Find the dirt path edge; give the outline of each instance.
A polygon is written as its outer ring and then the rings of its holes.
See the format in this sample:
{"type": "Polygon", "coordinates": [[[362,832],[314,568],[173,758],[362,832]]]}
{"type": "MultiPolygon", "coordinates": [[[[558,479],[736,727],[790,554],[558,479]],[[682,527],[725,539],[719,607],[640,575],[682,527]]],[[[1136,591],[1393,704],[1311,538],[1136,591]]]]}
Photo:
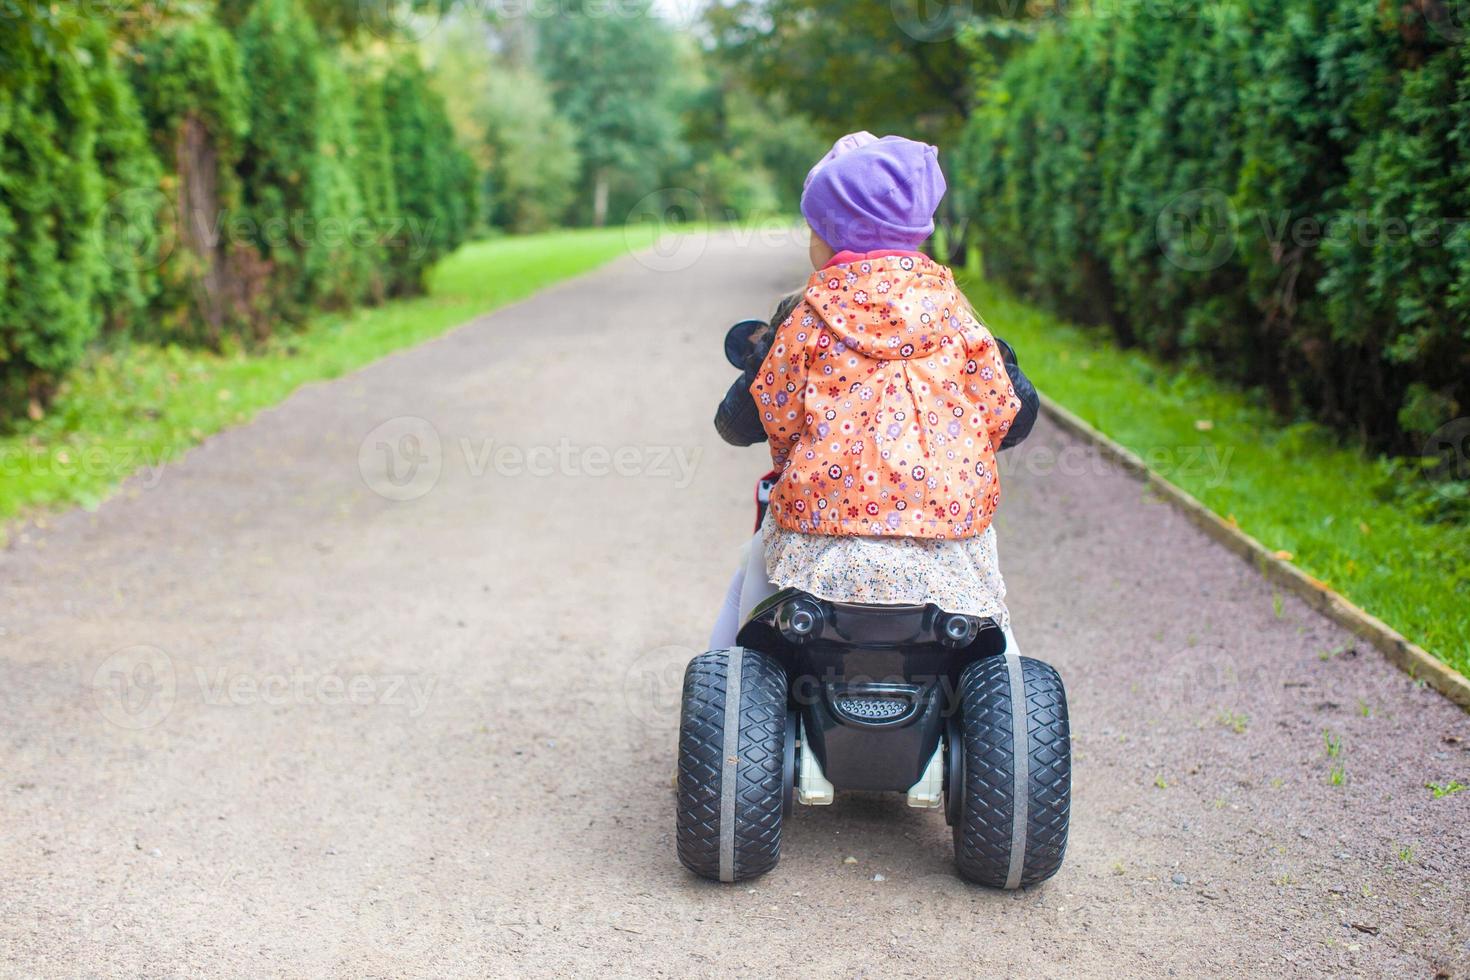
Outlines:
{"type": "Polygon", "coordinates": [[[1105,455],[1142,480],[1213,539],[1258,568],[1266,579],[1287,589],[1332,620],[1368,642],[1412,678],[1423,681],[1470,713],[1470,680],[1325,584],[1277,555],[1234,524],[1228,522],[1187,492],[1151,469],[1133,452],[1050,398],[1042,396],[1042,409],[1051,419],[1068,432],[1096,446],[1105,455]]]}

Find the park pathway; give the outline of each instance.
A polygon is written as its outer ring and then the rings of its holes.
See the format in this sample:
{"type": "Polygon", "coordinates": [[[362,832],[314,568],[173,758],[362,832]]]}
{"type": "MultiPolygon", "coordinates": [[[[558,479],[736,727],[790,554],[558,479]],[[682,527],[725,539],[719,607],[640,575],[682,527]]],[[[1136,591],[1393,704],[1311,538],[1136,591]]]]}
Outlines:
{"type": "Polygon", "coordinates": [[[780,868],[752,884],[724,888],[690,877],[674,859],[671,779],[681,667],[701,646],[750,522],[750,488],[764,455],[719,444],[709,418],[731,375],[719,353],[725,325],[764,312],[804,278],[804,242],[723,233],[674,257],[630,256],[344,378],[306,388],[251,423],[213,438],[152,480],[136,480],[94,513],[70,512],[20,534],[0,557],[0,968],[4,977],[523,976],[1323,976],[1466,977],[1470,967],[1470,791],[1434,800],[1425,783],[1470,778],[1470,721],[1213,543],[1139,485],[1046,423],[1006,462],[1000,545],[1022,647],[1057,666],[1070,690],[1076,758],[1073,833],[1064,869],[1045,886],[1012,895],[976,889],[955,878],[943,816],[907,809],[900,798],[851,796],[790,821],[780,868]]]}

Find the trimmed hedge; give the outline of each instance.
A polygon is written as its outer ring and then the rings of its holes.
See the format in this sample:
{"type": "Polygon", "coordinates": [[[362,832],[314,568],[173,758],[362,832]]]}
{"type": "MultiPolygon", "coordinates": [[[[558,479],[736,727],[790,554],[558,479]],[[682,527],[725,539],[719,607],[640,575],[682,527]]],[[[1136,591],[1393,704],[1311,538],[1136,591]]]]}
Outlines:
{"type": "Polygon", "coordinates": [[[103,179],[106,202],[95,230],[104,261],[95,296],[96,314],[105,330],[131,332],[145,327],[147,310],[159,291],[157,268],[159,253],[158,217],[163,169],[151,145],[148,130],[132,87],[111,53],[106,32],[95,24],[83,37],[82,50],[90,63],[91,97],[99,119],[94,154],[103,179]]]}
{"type": "Polygon", "coordinates": [[[478,178],[471,158],[459,148],[443,103],[412,54],[388,64],[369,50],[355,53],[320,35],[302,0],[238,0],[229,6],[232,32],[203,12],[142,12],[156,21],[112,26],[53,5],[24,4],[0,19],[0,421],[39,409],[102,331],[152,340],[222,345],[232,337],[258,341],[322,308],[339,308],[421,290],[426,267],[464,241],[475,221],[478,178]]]}
{"type": "Polygon", "coordinates": [[[473,161],[457,144],[442,98],[431,87],[418,59],[407,54],[393,63],[382,81],[382,95],[386,124],[391,137],[391,156],[399,210],[391,222],[389,248],[389,290],[395,294],[422,292],[424,275],[433,263],[464,241],[478,212],[476,175],[473,161]]]}
{"type": "Polygon", "coordinates": [[[365,284],[366,300],[380,303],[387,295],[389,276],[386,268],[388,237],[391,231],[385,224],[387,218],[400,212],[393,151],[393,140],[389,128],[381,80],[374,76],[371,64],[353,63],[347,69],[347,83],[355,94],[352,151],[364,215],[372,226],[375,243],[369,254],[370,266],[365,284]]]}
{"type": "MultiPolygon", "coordinates": [[[[252,249],[231,249],[228,218],[242,211],[242,185],[235,168],[243,155],[249,123],[247,91],[237,46],[231,34],[209,20],[172,23],[147,34],[134,52],[132,78],[156,152],[166,164],[165,193],[158,216],[160,291],[137,335],[141,338],[217,345],[226,333],[246,332],[256,315],[253,292],[263,287],[264,269],[247,276],[244,268],[256,269],[263,261],[252,249]],[[231,272],[240,272],[251,288],[247,289],[229,281],[231,272]]],[[[134,235],[141,238],[145,214],[135,214],[134,235]]]]}
{"type": "Polygon", "coordinates": [[[318,289],[307,272],[307,255],[317,241],[316,187],[322,127],[325,119],[318,53],[321,43],[314,26],[296,0],[256,0],[236,33],[244,74],[253,95],[249,103],[249,129],[238,169],[244,185],[245,221],[242,226],[259,252],[272,263],[283,314],[298,316],[318,289]]]}
{"type": "Polygon", "coordinates": [[[1044,33],[988,86],[966,132],[959,184],[989,275],[1071,318],[1106,325],[1120,342],[1206,365],[1230,380],[1258,390],[1278,412],[1323,420],[1378,450],[1415,450],[1424,434],[1470,409],[1470,191],[1470,51],[1450,23],[1427,22],[1409,5],[1380,5],[1374,0],[1187,0],[1169,4],[1120,3],[1103,3],[1044,33]]]}
{"type": "Polygon", "coordinates": [[[127,287],[115,290],[108,281],[106,261],[96,230],[108,184],[98,157],[99,120],[93,89],[99,82],[76,38],[77,26],[46,10],[30,11],[0,18],[0,261],[0,411],[16,412],[46,397],[99,331],[102,308],[122,299],[127,287]]]}

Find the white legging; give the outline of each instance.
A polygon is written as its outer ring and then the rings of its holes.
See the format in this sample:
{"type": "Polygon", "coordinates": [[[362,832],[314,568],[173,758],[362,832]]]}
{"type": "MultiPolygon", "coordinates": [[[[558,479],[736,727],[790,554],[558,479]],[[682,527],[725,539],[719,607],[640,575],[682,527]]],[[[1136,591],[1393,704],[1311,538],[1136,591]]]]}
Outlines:
{"type": "Polygon", "coordinates": [[[769,581],[766,569],[762,536],[758,531],[746,546],[743,566],[738,568],[729,585],[711,636],[710,649],[717,650],[734,646],[739,628],[758,604],[778,589],[769,581]]]}
{"type": "MultiPolygon", "coordinates": [[[[720,650],[735,646],[738,630],[758,604],[778,590],[769,580],[761,535],[758,531],[747,545],[744,563],[735,573],[728,588],[711,635],[709,649],[720,650]]],[[[1003,627],[1007,654],[1019,655],[1019,649],[1010,626],[1007,622],[1003,627]]]]}

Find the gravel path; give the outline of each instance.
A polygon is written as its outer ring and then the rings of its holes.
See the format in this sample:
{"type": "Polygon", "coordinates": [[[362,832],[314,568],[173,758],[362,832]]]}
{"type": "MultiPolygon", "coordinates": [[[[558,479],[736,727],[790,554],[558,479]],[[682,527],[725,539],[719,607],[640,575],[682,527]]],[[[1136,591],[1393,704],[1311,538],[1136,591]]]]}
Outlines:
{"type": "Polygon", "coordinates": [[[1470,721],[1219,548],[1133,482],[1045,423],[1007,466],[999,536],[1021,645],[1059,668],[1071,694],[1076,759],[1073,831],[1066,865],[1048,885],[1019,894],[987,893],[955,878],[944,818],[884,796],[850,796],[792,819],[778,871],[748,886],[722,887],[691,878],[674,860],[671,779],[681,667],[700,648],[750,522],[749,490],[764,457],[719,445],[708,419],[730,375],[718,348],[725,324],[764,311],[803,276],[803,248],[723,235],[677,274],[629,257],[338,381],[310,387],[89,513],[72,512],[20,534],[0,562],[0,974],[11,976],[777,975],[1188,976],[1470,976],[1470,791],[1434,800],[1426,782],[1470,781],[1470,721]]]}

